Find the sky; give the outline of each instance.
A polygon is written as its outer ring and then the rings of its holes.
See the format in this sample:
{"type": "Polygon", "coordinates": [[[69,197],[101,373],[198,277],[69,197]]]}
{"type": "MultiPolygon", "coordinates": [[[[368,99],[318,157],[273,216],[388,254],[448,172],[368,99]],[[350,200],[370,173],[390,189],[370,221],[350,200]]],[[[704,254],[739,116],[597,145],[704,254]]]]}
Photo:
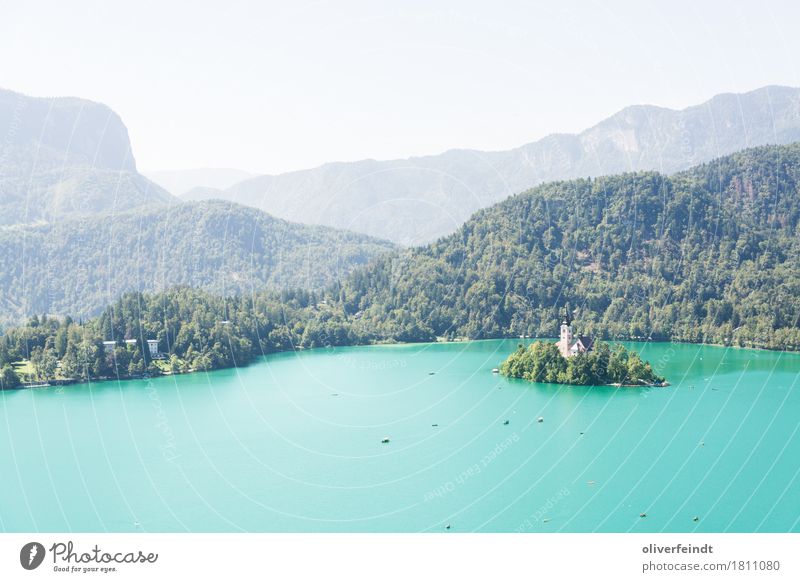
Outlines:
{"type": "Polygon", "coordinates": [[[719,93],[748,91],[769,84],[800,86],[799,2],[572,1],[542,2],[403,1],[189,2],[136,2],[0,0],[0,87],[36,96],[75,96],[105,103],[120,115],[127,126],[140,171],[225,166],[260,173],[278,173],[334,161],[398,158],[437,153],[452,148],[509,149],[556,132],[579,132],[628,105],[645,103],[681,109],[719,93]]]}

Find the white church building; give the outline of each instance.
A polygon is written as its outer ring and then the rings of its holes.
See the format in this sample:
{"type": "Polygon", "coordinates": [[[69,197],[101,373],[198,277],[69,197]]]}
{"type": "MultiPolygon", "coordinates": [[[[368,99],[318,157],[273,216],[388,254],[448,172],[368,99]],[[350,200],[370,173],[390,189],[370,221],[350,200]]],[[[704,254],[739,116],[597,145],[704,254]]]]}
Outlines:
{"type": "Polygon", "coordinates": [[[576,336],[573,335],[572,319],[569,310],[568,305],[565,309],[564,318],[560,326],[560,339],[557,345],[562,356],[569,357],[582,353],[586,353],[591,351],[595,340],[591,337],[582,335],[576,336]]]}

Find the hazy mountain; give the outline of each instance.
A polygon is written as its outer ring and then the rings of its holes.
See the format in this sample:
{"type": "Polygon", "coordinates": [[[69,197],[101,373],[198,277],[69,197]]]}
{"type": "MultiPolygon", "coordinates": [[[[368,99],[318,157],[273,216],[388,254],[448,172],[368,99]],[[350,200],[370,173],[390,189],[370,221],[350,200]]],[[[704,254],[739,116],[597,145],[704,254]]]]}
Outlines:
{"type": "Polygon", "coordinates": [[[197,186],[184,193],[179,197],[183,200],[194,201],[200,201],[212,199],[218,199],[223,198],[223,189],[201,186],[197,186]]]}
{"type": "Polygon", "coordinates": [[[254,177],[252,173],[241,170],[228,168],[198,168],[194,169],[148,171],[143,173],[151,180],[175,195],[188,200],[205,199],[205,198],[195,198],[194,194],[202,194],[201,189],[196,192],[191,191],[198,188],[206,188],[223,190],[247,179],[254,177]]]}
{"type": "Polygon", "coordinates": [[[387,238],[405,244],[427,242],[457,229],[473,212],[541,182],[638,170],[676,171],[748,147],[770,143],[781,144],[800,139],[800,89],[773,86],[742,94],[721,94],[700,105],[678,111],[647,105],[629,107],[578,135],[555,134],[513,150],[494,152],[454,150],[438,155],[399,160],[325,164],[317,168],[278,175],[256,177],[233,186],[223,193],[224,198],[262,209],[286,219],[345,228],[387,238]]]}
{"type": "Polygon", "coordinates": [[[0,225],[31,223],[56,220],[99,212],[120,211],[147,205],[170,203],[174,197],[137,172],[126,128],[116,113],[104,105],[77,98],[36,98],[0,89],[0,225]]]}
{"type": "Polygon", "coordinates": [[[159,290],[178,285],[191,285],[222,294],[234,292],[251,293],[264,289],[302,288],[309,290],[321,288],[394,247],[391,243],[366,236],[324,227],[295,224],[272,217],[258,210],[222,201],[176,203],[170,207],[158,207],[36,226],[18,226],[0,229],[0,321],[14,321],[34,313],[69,314],[83,317],[96,313],[122,293],[131,290],[159,290]]]}

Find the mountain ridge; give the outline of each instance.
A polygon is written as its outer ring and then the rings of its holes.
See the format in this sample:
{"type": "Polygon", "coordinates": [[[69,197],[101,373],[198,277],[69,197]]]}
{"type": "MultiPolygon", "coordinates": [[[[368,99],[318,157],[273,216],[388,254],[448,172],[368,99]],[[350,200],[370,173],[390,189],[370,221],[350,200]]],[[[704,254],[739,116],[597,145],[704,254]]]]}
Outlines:
{"type": "Polygon", "coordinates": [[[48,222],[113,210],[120,211],[153,204],[166,205],[175,201],[174,197],[138,172],[127,129],[118,114],[104,104],[72,97],[58,98],[33,97],[3,89],[0,93],[0,141],[0,225],[23,224],[48,222]]]}
{"type": "Polygon", "coordinates": [[[201,188],[210,188],[222,190],[256,175],[251,172],[234,168],[205,167],[203,168],[193,168],[169,170],[156,170],[142,172],[146,177],[178,197],[186,199],[199,199],[190,195],[191,190],[201,188]]]}
{"type": "Polygon", "coordinates": [[[391,238],[396,243],[411,245],[430,242],[457,229],[474,211],[546,181],[653,169],[668,174],[752,146],[787,143],[800,139],[800,88],[769,86],[745,93],[722,93],[703,103],[678,110],[651,105],[631,105],[577,134],[556,133],[509,150],[486,151],[455,148],[436,154],[389,160],[364,159],[352,162],[332,162],[309,169],[252,178],[226,189],[220,197],[259,208],[282,218],[338,227],[391,238]]]}

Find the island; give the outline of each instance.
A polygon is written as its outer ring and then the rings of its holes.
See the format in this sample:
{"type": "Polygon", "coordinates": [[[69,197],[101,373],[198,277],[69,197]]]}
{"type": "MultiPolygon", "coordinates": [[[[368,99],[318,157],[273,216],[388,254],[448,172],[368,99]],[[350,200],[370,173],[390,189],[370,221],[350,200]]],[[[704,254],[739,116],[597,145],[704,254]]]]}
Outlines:
{"type": "Polygon", "coordinates": [[[522,345],[501,364],[499,371],[504,376],[523,379],[535,382],[577,385],[652,386],[664,386],[668,385],[664,378],[656,374],[649,363],[642,360],[638,353],[627,350],[623,345],[618,345],[612,350],[608,343],[597,341],[588,336],[573,336],[571,316],[567,307],[561,326],[560,340],[556,342],[536,341],[527,347],[522,345]]]}

